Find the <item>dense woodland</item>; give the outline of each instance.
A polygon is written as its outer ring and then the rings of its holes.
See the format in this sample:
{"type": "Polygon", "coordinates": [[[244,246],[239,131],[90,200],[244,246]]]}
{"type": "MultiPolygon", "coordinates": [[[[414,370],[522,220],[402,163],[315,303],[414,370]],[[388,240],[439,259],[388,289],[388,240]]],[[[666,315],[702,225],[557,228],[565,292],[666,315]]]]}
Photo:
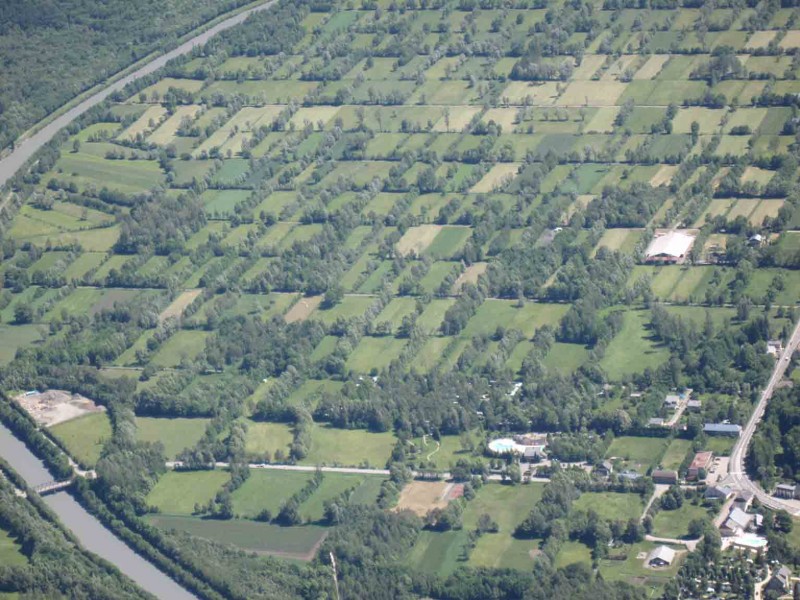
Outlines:
{"type": "Polygon", "coordinates": [[[127,2],[123,0],[99,3],[85,0],[54,1],[50,0],[13,0],[0,5],[0,53],[3,57],[0,73],[0,147],[5,148],[11,145],[20,134],[75,96],[156,50],[168,48],[187,32],[220,14],[244,4],[244,0],[168,0],[164,2],[127,2]]]}

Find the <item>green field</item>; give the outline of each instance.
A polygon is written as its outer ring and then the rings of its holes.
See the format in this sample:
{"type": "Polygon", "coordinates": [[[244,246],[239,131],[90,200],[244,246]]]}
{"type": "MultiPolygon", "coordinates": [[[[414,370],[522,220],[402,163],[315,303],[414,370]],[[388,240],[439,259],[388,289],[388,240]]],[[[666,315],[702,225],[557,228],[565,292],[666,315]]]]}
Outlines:
{"type": "Polygon", "coordinates": [[[165,514],[191,515],[196,504],[203,505],[213,498],[230,476],[226,471],[214,470],[210,471],[180,472],[169,471],[162,476],[147,497],[147,503],[165,514]]]}
{"type": "Polygon", "coordinates": [[[660,544],[650,542],[641,542],[636,544],[612,549],[609,554],[609,558],[601,559],[599,563],[599,570],[605,580],[610,581],[624,581],[634,584],[644,585],[661,588],[676,575],[682,561],[680,556],[685,556],[685,548],[681,546],[673,546],[675,550],[682,551],[674,564],[666,568],[652,569],[644,566],[645,560],[637,557],[642,553],[648,554],[660,544]]]}
{"type": "Polygon", "coordinates": [[[148,522],[162,529],[168,530],[173,529],[183,531],[192,535],[236,547],[244,550],[269,554],[289,558],[301,558],[307,560],[306,555],[310,553],[325,533],[325,529],[317,526],[285,527],[246,520],[220,521],[173,515],[152,515],[147,518],[148,522]]]}
{"type": "Polygon", "coordinates": [[[104,412],[98,412],[67,421],[51,427],[50,431],[65,445],[71,456],[84,465],[94,466],[99,458],[105,442],[111,438],[112,434],[111,424],[108,415],[104,412]]]}
{"type": "Polygon", "coordinates": [[[665,453],[661,458],[661,465],[664,469],[675,470],[679,467],[692,447],[691,441],[676,438],[671,441],[665,453]]]}
{"type": "Polygon", "coordinates": [[[0,529],[0,564],[10,566],[19,565],[23,565],[28,562],[27,557],[21,552],[21,548],[14,538],[9,535],[7,531],[0,529]]]}
{"type": "Polygon", "coordinates": [[[288,498],[301,489],[311,478],[313,474],[308,472],[264,470],[252,469],[249,477],[240,488],[233,493],[233,507],[236,515],[243,518],[255,518],[262,510],[268,510],[275,517],[282,505],[288,498]]]}
{"type": "Polygon", "coordinates": [[[629,493],[599,492],[588,492],[583,494],[573,504],[573,509],[586,511],[591,510],[595,511],[600,518],[608,520],[626,520],[641,517],[645,504],[641,497],[637,494],[629,493]]]}
{"type": "Polygon", "coordinates": [[[713,518],[714,512],[701,506],[697,506],[685,500],[680,509],[670,511],[662,510],[657,513],[653,521],[653,535],[663,537],[676,539],[683,538],[688,536],[688,524],[692,519],[713,518]]]}
{"type": "Polygon", "coordinates": [[[647,368],[656,368],[666,361],[669,355],[667,350],[652,340],[647,330],[650,314],[646,311],[626,311],[624,315],[622,330],[613,339],[609,344],[604,357],[600,362],[601,367],[605,370],[611,380],[618,380],[635,373],[641,372],[647,368]]]}
{"type": "Polygon", "coordinates": [[[194,447],[203,435],[209,420],[200,418],[162,418],[138,417],[136,421],[137,427],[137,439],[149,442],[159,442],[163,445],[165,453],[168,459],[175,459],[178,453],[185,449],[194,447]]]}
{"type": "Polygon", "coordinates": [[[289,426],[280,423],[254,422],[248,422],[248,428],[245,448],[248,454],[263,456],[266,452],[270,457],[274,457],[276,451],[279,450],[286,454],[293,438],[292,432],[289,426]]]}
{"type": "Polygon", "coordinates": [[[316,426],[312,432],[312,443],[308,455],[302,460],[302,464],[335,466],[333,465],[352,466],[368,465],[377,468],[384,468],[396,441],[394,435],[390,433],[373,433],[362,430],[342,430],[324,426],[316,426]]]}
{"type": "Polygon", "coordinates": [[[657,466],[668,445],[668,441],[662,438],[634,437],[620,437],[614,439],[607,451],[606,456],[624,459],[626,468],[635,470],[641,474],[645,474],[650,468],[657,466]]]}

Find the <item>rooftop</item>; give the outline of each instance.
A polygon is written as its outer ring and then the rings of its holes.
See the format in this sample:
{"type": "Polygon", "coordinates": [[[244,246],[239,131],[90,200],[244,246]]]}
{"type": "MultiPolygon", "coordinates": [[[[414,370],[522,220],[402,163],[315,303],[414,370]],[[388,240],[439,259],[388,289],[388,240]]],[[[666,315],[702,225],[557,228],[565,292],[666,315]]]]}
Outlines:
{"type": "Polygon", "coordinates": [[[685,233],[676,231],[672,231],[654,238],[651,242],[646,251],[646,258],[662,256],[677,258],[684,257],[694,242],[694,237],[685,233]]]}

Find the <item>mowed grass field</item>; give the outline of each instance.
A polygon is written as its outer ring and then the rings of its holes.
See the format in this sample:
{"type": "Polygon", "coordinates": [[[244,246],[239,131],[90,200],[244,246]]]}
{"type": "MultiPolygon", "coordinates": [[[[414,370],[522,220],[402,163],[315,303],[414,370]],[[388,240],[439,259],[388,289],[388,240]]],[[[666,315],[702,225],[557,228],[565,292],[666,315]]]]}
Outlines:
{"type": "Polygon", "coordinates": [[[166,514],[191,515],[196,504],[203,505],[212,499],[230,477],[228,472],[220,470],[213,470],[209,471],[201,471],[183,472],[169,471],[162,476],[147,496],[146,500],[149,505],[157,508],[159,512],[166,514]]]}
{"type": "Polygon", "coordinates": [[[651,335],[648,331],[649,311],[639,310],[629,310],[624,313],[622,330],[616,335],[608,345],[605,355],[600,362],[600,366],[605,370],[611,380],[619,380],[626,376],[641,372],[648,368],[657,368],[669,358],[669,351],[653,340],[651,335]]]}
{"type": "Polygon", "coordinates": [[[307,456],[300,463],[303,464],[335,466],[356,466],[367,465],[377,468],[384,468],[387,461],[396,442],[396,438],[391,432],[379,433],[374,433],[363,430],[343,430],[318,424],[312,431],[312,443],[307,456]]]}
{"type": "Polygon", "coordinates": [[[22,565],[26,564],[28,561],[27,557],[21,552],[21,547],[17,542],[7,531],[0,529],[0,565],[5,565],[9,566],[22,565]]]}
{"type": "Polygon", "coordinates": [[[608,520],[620,520],[637,519],[641,517],[645,504],[644,500],[638,494],[628,493],[602,492],[588,492],[583,494],[573,504],[573,509],[586,511],[591,510],[595,511],[600,518],[608,520]]]}
{"type": "Polygon", "coordinates": [[[648,469],[657,465],[667,449],[669,441],[662,438],[633,437],[627,436],[615,438],[606,452],[606,456],[610,458],[620,458],[624,460],[626,468],[633,469],[644,475],[648,469]]]}
{"type": "Polygon", "coordinates": [[[165,418],[137,417],[136,421],[137,429],[137,440],[162,443],[167,459],[175,459],[179,452],[185,449],[194,447],[204,434],[206,427],[210,420],[203,418],[165,418]]]}
{"type": "Polygon", "coordinates": [[[56,425],[50,428],[51,433],[55,436],[65,445],[71,456],[84,465],[94,466],[99,458],[104,444],[112,435],[112,429],[108,415],[104,412],[98,412],[70,420],[56,425]]]}

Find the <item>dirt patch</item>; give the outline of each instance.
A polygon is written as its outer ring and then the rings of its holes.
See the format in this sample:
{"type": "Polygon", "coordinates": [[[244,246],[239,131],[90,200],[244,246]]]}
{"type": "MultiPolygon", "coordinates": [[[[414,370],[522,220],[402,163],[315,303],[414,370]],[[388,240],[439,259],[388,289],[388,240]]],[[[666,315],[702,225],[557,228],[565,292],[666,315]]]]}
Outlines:
{"type": "Polygon", "coordinates": [[[45,392],[27,392],[14,398],[39,425],[50,427],[90,413],[103,412],[107,409],[95,403],[91,400],[78,394],[73,394],[60,390],[50,390],[45,392]]]}
{"type": "Polygon", "coordinates": [[[428,224],[414,227],[410,227],[396,244],[396,251],[402,255],[419,255],[432,243],[434,239],[443,228],[439,225],[428,224]]]}
{"type": "Polygon", "coordinates": [[[453,293],[459,293],[464,284],[469,283],[475,284],[478,280],[479,276],[487,270],[488,263],[484,262],[479,262],[471,265],[461,274],[455,282],[452,289],[453,293]]]}
{"type": "Polygon", "coordinates": [[[322,295],[302,298],[294,304],[284,316],[286,322],[291,323],[307,319],[312,312],[320,305],[323,299],[322,295]]]}
{"type": "Polygon", "coordinates": [[[424,516],[431,510],[435,508],[445,508],[449,501],[448,497],[455,484],[443,482],[412,481],[404,487],[400,494],[396,510],[411,510],[420,516],[424,516]]]}
{"type": "Polygon", "coordinates": [[[182,292],[159,316],[159,322],[163,322],[170,318],[176,318],[182,315],[185,309],[202,293],[202,289],[193,289],[182,292]]]}

